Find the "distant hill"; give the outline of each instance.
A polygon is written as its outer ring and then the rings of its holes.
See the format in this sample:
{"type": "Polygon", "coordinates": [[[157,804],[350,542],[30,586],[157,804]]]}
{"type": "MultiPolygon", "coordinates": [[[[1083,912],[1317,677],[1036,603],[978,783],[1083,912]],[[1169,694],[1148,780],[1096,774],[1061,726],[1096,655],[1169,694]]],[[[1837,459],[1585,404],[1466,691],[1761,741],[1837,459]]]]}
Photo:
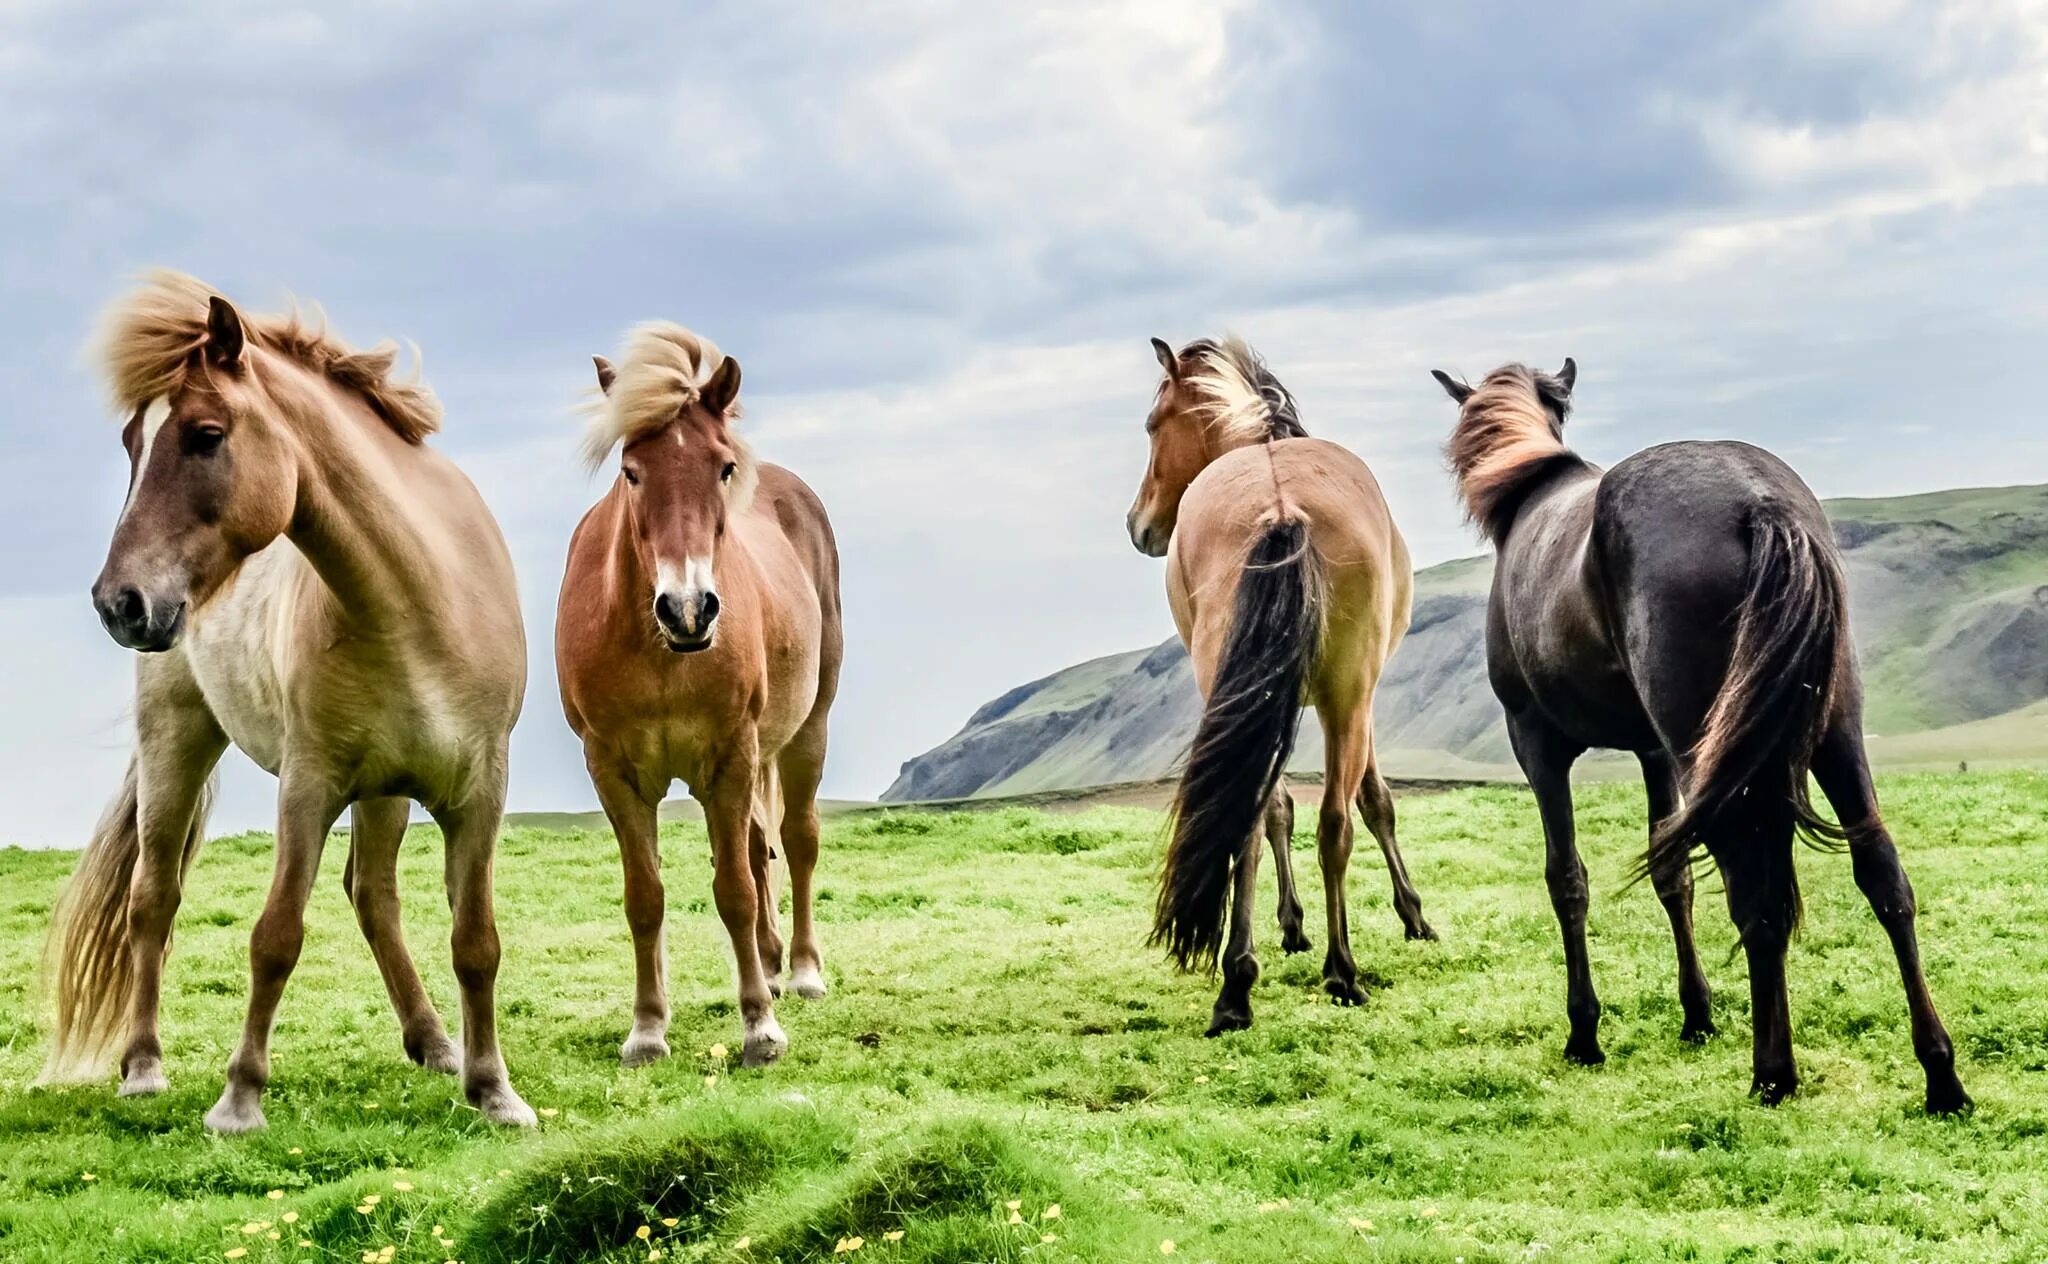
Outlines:
{"type": "MultiPolygon", "coordinates": [[[[1875,759],[1889,765],[2048,762],[2048,485],[1826,502],[1845,556],[1875,759]]],[[[1170,773],[1185,750],[1200,708],[1185,653],[1176,638],[1154,647],[1092,660],[1011,690],[977,710],[954,738],[904,764],[884,801],[1014,794],[1156,778],[1170,773]]],[[[1418,571],[1411,631],[1389,666],[1376,707],[1376,736],[1388,775],[1478,777],[1515,775],[1503,725],[1484,672],[1483,625],[1493,559],[1482,555],[1418,571]]],[[[1295,766],[1320,768],[1321,736],[1312,721],[1303,725],[1295,766]]]]}

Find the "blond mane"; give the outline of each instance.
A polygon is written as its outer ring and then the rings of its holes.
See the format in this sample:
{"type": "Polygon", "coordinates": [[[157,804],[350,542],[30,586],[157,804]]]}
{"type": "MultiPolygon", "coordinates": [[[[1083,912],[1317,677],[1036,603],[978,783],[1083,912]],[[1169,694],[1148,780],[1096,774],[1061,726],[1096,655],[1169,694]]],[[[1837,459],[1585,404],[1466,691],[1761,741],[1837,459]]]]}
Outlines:
{"type": "Polygon", "coordinates": [[[1198,399],[1193,408],[1217,439],[1229,444],[1256,442],[1268,439],[1306,437],[1294,399],[1261,358],[1239,335],[1227,334],[1219,340],[1204,339],[1191,343],[1181,351],[1182,379],[1198,399]]]}
{"type": "MultiPolygon", "coordinates": [[[[154,399],[181,392],[201,358],[192,354],[206,344],[210,299],[224,296],[195,277],[160,268],[143,274],[137,287],[110,305],[102,316],[94,348],[113,409],[124,418],[154,399]]],[[[441,427],[442,409],[430,387],[418,377],[415,347],[415,373],[409,381],[391,376],[398,359],[397,344],[387,341],[360,352],[326,330],[317,313],[312,323],[296,308],[289,313],[254,315],[238,310],[247,341],[284,356],[361,397],[368,407],[407,442],[418,443],[441,427]]]]}
{"type": "MultiPolygon", "coordinates": [[[[613,367],[614,377],[609,389],[591,399],[586,409],[588,419],[581,451],[585,463],[594,470],[605,462],[614,448],[674,422],[684,409],[700,401],[701,392],[725,358],[715,343],[673,322],[649,321],[634,327],[628,334],[613,367]]],[[[750,502],[759,469],[750,445],[733,432],[728,435],[738,454],[731,500],[734,507],[743,508],[750,502]]],[[[737,399],[725,410],[725,420],[734,422],[743,414],[737,399]]]]}
{"type": "Polygon", "coordinates": [[[1550,380],[1552,391],[1544,393],[1545,375],[1517,363],[1492,371],[1465,401],[1446,451],[1468,517],[1498,544],[1531,481],[1560,462],[1586,464],[1563,443],[1558,431],[1570,396],[1550,380]],[[1552,406],[1560,410],[1554,420],[1552,406]]]}

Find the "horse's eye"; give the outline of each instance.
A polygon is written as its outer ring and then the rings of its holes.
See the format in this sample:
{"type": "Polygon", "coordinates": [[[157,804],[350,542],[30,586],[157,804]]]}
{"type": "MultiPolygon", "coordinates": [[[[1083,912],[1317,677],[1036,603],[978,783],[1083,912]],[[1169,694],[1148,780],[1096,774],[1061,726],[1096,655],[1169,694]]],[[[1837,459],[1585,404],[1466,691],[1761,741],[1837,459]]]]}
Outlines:
{"type": "Polygon", "coordinates": [[[225,438],[225,430],[214,426],[204,426],[188,431],[184,445],[188,453],[203,456],[212,454],[219,449],[225,438]]]}
{"type": "Polygon", "coordinates": [[[729,483],[734,477],[736,473],[736,463],[729,462],[724,465],[720,477],[722,483],[729,483]]]}
{"type": "Polygon", "coordinates": [[[638,485],[639,478],[636,472],[630,467],[622,467],[622,475],[627,483],[633,485],[638,485]]]}

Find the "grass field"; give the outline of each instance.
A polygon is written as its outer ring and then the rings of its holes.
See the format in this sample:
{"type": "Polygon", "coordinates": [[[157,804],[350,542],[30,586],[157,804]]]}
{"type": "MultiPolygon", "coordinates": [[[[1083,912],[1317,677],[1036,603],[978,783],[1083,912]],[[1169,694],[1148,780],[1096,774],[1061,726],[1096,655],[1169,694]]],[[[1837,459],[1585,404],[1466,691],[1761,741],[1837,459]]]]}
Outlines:
{"type": "MultiPolygon", "coordinates": [[[[1748,1100],[1747,984],[1712,883],[1698,910],[1723,1036],[1702,1049],[1682,1046],[1664,917],[1646,889],[1620,890],[1645,833],[1639,790],[1622,783],[1580,788],[1581,840],[1595,880],[1592,943],[1609,1063],[1593,1071],[1564,1064],[1563,973],[1532,804],[1519,789],[1485,788],[1403,798],[1401,833],[1441,944],[1404,944],[1369,844],[1353,876],[1354,947],[1375,993],[1364,1009],[1331,1009],[1318,993],[1319,953],[1267,958],[1251,1033],[1202,1040],[1212,989],[1142,948],[1160,817],[1140,809],[841,815],[827,823],[821,913],[832,997],[779,1005],[791,1055],[766,1073],[738,1072],[713,1047],[739,1045],[725,941],[709,908],[707,852],[696,824],[666,826],[675,1058],[631,1073],[614,1062],[629,1016],[630,960],[613,843],[601,831],[513,828],[500,852],[501,1028],[515,1083],[544,1116],[537,1134],[493,1132],[463,1106],[454,1081],[412,1069],[340,891],[338,838],[278,1028],[266,1133],[222,1140],[201,1129],[242,1015],[246,937],[269,875],[270,840],[254,835],[210,843],[189,882],[163,1016],[171,1092],[117,1101],[111,1086],[31,1091],[42,1033],[35,964],[48,909],[72,856],[0,851],[0,1260],[18,1261],[809,1260],[1143,1260],[1238,1261],[1347,1260],[2043,1260],[2048,1242],[2048,777],[2014,773],[1891,776],[1880,785],[1921,899],[1927,964],[1979,1111],[1959,1121],[1924,1118],[1892,957],[1841,856],[1802,856],[1809,920],[1791,965],[1802,1096],[1773,1111],[1748,1100]]],[[[418,829],[405,859],[411,938],[437,1001],[453,1009],[434,831],[418,829]]],[[[1314,884],[1313,841],[1302,837],[1302,875],[1314,884]]]]}

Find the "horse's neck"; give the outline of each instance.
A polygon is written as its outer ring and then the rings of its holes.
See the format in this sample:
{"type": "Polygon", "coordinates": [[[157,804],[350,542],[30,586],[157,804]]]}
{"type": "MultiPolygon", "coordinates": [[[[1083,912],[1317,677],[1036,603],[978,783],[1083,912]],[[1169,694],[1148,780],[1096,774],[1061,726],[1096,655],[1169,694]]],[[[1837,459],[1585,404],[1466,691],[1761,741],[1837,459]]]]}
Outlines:
{"type": "Polygon", "coordinates": [[[298,473],[297,504],[288,536],[321,577],[350,621],[375,627],[416,623],[439,605],[444,585],[418,487],[408,485],[406,464],[426,458],[424,451],[369,428],[383,423],[335,403],[297,429],[303,455],[298,473]]]}

